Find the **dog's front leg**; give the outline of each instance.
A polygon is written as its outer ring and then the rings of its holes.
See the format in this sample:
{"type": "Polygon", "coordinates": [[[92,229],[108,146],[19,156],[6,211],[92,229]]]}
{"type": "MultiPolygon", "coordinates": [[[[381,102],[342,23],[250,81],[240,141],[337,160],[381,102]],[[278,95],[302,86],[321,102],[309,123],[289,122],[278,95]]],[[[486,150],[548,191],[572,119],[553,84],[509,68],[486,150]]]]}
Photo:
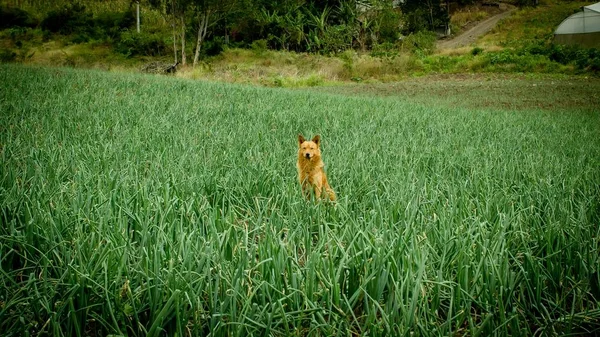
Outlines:
{"type": "Polygon", "coordinates": [[[318,185],[315,185],[314,187],[316,199],[319,200],[323,199],[322,198],[322,192],[323,194],[322,186],[318,185]]]}
{"type": "Polygon", "coordinates": [[[306,181],[303,181],[301,187],[303,196],[308,200],[310,200],[310,196],[311,188],[310,184],[306,181]]]}

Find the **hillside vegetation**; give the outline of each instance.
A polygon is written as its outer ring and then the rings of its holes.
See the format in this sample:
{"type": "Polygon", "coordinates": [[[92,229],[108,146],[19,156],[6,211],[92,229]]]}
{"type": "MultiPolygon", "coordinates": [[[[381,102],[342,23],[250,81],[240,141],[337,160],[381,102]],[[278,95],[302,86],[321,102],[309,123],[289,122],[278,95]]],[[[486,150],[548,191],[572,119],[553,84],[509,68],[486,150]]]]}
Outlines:
{"type": "MultiPolygon", "coordinates": [[[[345,96],[131,74],[112,74],[98,71],[0,65],[0,261],[0,330],[4,336],[47,335],[61,336],[266,335],[284,336],[413,335],[595,335],[600,330],[600,253],[600,114],[594,105],[544,111],[537,109],[453,108],[439,101],[425,105],[404,99],[345,96]],[[301,198],[295,166],[298,132],[308,137],[320,133],[327,174],[340,199],[337,204],[307,202],[301,198]]],[[[526,90],[514,93],[526,98],[526,90]]]]}
{"type": "MultiPolygon", "coordinates": [[[[326,14],[322,19],[323,31],[317,34],[315,26],[306,22],[300,27],[298,45],[281,43],[281,39],[292,31],[282,24],[286,21],[278,16],[280,11],[264,12],[265,8],[249,10],[247,21],[257,25],[266,13],[272,13],[274,22],[261,28],[241,27],[243,14],[231,8],[226,20],[217,21],[203,41],[197,62],[192,66],[196,45],[196,32],[190,28],[186,31],[187,66],[179,65],[179,76],[261,84],[269,86],[315,86],[334,82],[395,81],[409,77],[432,74],[479,73],[516,73],[587,74],[595,76],[600,68],[600,51],[552,45],[552,32],[561,21],[587,2],[545,0],[536,7],[522,7],[472,46],[447,50],[436,50],[436,35],[429,31],[427,25],[416,27],[409,10],[419,11],[418,7],[399,9],[376,7],[370,29],[378,29],[364,41],[349,27],[342,28],[340,9],[332,6],[325,9],[307,4],[294,10],[326,14]],[[255,33],[240,34],[248,30],[255,33]],[[343,30],[348,36],[340,35],[343,30]]],[[[170,21],[173,14],[163,13],[143,1],[141,8],[142,25],[140,34],[135,32],[135,8],[125,1],[112,1],[110,7],[104,3],[92,1],[81,7],[65,7],[21,6],[29,14],[20,27],[8,27],[0,32],[0,61],[35,64],[87,67],[121,71],[137,71],[152,60],[173,64],[175,50],[178,62],[182,62],[181,37],[172,31],[170,21]],[[68,25],[56,25],[55,20],[67,20],[68,25]]],[[[457,34],[464,28],[497,12],[476,4],[462,5],[452,3],[452,14],[447,22],[457,34]]],[[[356,14],[345,19],[354,24],[365,24],[365,18],[356,14]]],[[[196,21],[190,15],[188,26],[196,21]]],[[[303,21],[311,16],[303,12],[303,21]]]]}

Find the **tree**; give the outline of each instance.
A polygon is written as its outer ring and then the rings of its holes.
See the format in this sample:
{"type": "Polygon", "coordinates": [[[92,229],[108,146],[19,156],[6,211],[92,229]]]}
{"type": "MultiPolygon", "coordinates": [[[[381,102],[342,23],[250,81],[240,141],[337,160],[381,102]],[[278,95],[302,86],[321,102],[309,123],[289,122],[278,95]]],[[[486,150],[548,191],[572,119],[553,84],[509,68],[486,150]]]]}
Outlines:
{"type": "MultiPolygon", "coordinates": [[[[182,14],[180,2],[186,0],[148,0],[150,6],[158,10],[168,23],[169,22],[172,28],[174,57],[174,63],[177,64],[178,63],[178,59],[177,52],[178,54],[177,43],[177,34],[176,32],[179,28],[182,14]]],[[[182,45],[185,46],[184,38],[186,37],[184,33],[180,35],[182,41],[182,45]]],[[[185,49],[182,49],[182,61],[185,60],[185,49]]],[[[185,30],[185,26],[183,26],[182,31],[183,33],[185,30]]]]}
{"type": "Polygon", "coordinates": [[[195,24],[197,31],[197,35],[193,66],[195,66],[198,62],[202,45],[206,38],[211,27],[213,27],[228,14],[230,15],[236,11],[237,0],[192,0],[190,7],[193,13],[193,17],[195,20],[195,24]]]}
{"type": "Polygon", "coordinates": [[[400,7],[405,15],[408,26],[406,28],[407,32],[410,33],[416,32],[422,30],[430,30],[432,31],[440,27],[446,27],[449,20],[447,9],[442,6],[442,2],[439,0],[405,0],[400,3],[400,7]]]}

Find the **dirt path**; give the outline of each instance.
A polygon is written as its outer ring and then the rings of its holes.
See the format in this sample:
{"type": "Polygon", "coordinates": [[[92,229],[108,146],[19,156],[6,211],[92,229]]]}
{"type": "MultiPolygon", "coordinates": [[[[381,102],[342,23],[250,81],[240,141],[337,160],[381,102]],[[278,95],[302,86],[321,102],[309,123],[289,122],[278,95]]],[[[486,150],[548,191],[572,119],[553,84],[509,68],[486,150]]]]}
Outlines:
{"type": "Polygon", "coordinates": [[[446,40],[438,42],[437,49],[452,49],[467,46],[473,43],[481,36],[485,34],[491,30],[502,19],[508,17],[511,13],[515,11],[515,8],[512,8],[504,12],[493,16],[479,23],[465,32],[458,36],[450,40],[446,40]]]}

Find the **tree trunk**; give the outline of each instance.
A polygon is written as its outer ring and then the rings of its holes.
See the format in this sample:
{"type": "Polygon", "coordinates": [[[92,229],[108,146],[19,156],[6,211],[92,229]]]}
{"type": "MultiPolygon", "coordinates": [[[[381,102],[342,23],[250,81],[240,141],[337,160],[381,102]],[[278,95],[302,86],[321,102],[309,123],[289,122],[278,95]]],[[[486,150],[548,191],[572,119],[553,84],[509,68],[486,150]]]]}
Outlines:
{"type": "MultiPolygon", "coordinates": [[[[178,58],[177,53],[178,55],[177,44],[176,24],[176,18],[174,12],[172,14],[172,28],[173,38],[174,58],[175,64],[179,63],[178,62],[178,58]]],[[[172,2],[172,6],[173,12],[175,8],[174,1],[172,2]]],[[[166,12],[166,7],[165,10],[166,12]]]]}
{"type": "Polygon", "coordinates": [[[178,56],[177,41],[177,37],[176,30],[175,21],[173,21],[172,24],[173,41],[174,59],[174,63],[178,63],[178,56]]]}
{"type": "Polygon", "coordinates": [[[175,63],[178,63],[178,57],[177,40],[177,36],[175,28],[175,23],[173,23],[172,31],[173,33],[173,41],[174,55],[174,59],[175,63]]]}
{"type": "Polygon", "coordinates": [[[207,31],[210,13],[208,11],[199,15],[199,24],[197,40],[196,48],[193,63],[194,68],[199,60],[199,56],[202,44],[207,34],[207,31]]]}
{"type": "Polygon", "coordinates": [[[140,3],[138,0],[136,3],[137,25],[137,33],[140,33],[140,3]]]}
{"type": "Polygon", "coordinates": [[[185,41],[185,28],[186,30],[184,16],[182,13],[180,20],[181,20],[181,49],[182,47],[181,53],[182,65],[185,66],[186,64],[186,60],[185,41]]]}
{"type": "Polygon", "coordinates": [[[435,29],[434,25],[433,6],[431,0],[427,0],[425,4],[426,4],[428,11],[428,17],[427,19],[429,23],[430,27],[430,28],[433,32],[435,29]]]}

